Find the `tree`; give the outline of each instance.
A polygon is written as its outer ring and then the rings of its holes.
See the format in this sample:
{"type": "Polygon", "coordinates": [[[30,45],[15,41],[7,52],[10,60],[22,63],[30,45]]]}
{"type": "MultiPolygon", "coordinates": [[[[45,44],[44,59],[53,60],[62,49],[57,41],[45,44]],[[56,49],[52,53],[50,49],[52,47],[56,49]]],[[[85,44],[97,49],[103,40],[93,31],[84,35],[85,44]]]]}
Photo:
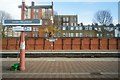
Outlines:
{"type": "Polygon", "coordinates": [[[110,12],[106,10],[100,10],[102,11],[97,11],[94,16],[94,19],[93,19],[95,23],[97,23],[103,25],[107,25],[112,24],[113,20],[113,19],[110,12]]]}
{"type": "Polygon", "coordinates": [[[2,33],[2,37],[5,37],[5,26],[2,25],[2,21],[5,20],[11,19],[11,18],[10,14],[4,11],[1,11],[0,9],[0,29],[1,31],[0,32],[2,33]]]}

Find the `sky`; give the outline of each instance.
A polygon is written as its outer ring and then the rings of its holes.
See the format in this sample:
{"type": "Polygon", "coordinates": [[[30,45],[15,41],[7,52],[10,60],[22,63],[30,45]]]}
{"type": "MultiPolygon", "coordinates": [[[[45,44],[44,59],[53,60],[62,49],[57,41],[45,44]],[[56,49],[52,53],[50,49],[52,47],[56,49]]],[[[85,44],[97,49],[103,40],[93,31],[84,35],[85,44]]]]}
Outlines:
{"type": "MultiPolygon", "coordinates": [[[[117,5],[119,0],[53,0],[54,4],[54,10],[60,15],[78,15],[78,23],[79,23],[83,22],[82,23],[87,25],[88,24],[92,24],[94,16],[95,13],[99,10],[108,10],[111,14],[113,17],[113,22],[115,25],[118,21],[118,5],[117,5]]],[[[21,13],[19,8],[17,7],[20,5],[21,5],[22,0],[0,0],[0,10],[3,10],[10,14],[13,18],[14,19],[20,19],[20,17],[21,13]]],[[[52,1],[50,0],[25,0],[26,4],[26,5],[30,6],[31,5],[31,1],[32,1],[36,2],[34,3],[38,5],[39,4],[44,4],[42,3],[48,4],[52,4],[50,2],[52,1]]]]}

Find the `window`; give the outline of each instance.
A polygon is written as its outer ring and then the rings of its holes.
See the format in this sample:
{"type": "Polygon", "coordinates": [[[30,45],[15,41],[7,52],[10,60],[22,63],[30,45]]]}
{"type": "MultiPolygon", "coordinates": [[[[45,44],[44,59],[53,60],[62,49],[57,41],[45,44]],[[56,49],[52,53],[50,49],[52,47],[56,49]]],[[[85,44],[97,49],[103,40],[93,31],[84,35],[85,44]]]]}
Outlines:
{"type": "Polygon", "coordinates": [[[74,23],[71,23],[71,26],[74,26],[74,23]]]}
{"type": "Polygon", "coordinates": [[[61,18],[59,16],[58,21],[61,21],[61,18]]]}
{"type": "Polygon", "coordinates": [[[89,37],[92,37],[92,34],[89,34],[89,37]]]}
{"type": "Polygon", "coordinates": [[[111,34],[107,33],[107,37],[110,37],[110,35],[111,34]]]}
{"type": "Polygon", "coordinates": [[[45,9],[42,9],[42,17],[45,18],[45,9]]]}
{"type": "Polygon", "coordinates": [[[66,23],[66,26],[69,26],[69,23],[66,23]]]}
{"type": "Polygon", "coordinates": [[[80,33],[80,37],[83,37],[83,33],[80,33]]]}
{"type": "Polygon", "coordinates": [[[89,34],[86,34],[86,37],[89,37],[89,34]]]}
{"type": "Polygon", "coordinates": [[[66,35],[66,33],[63,33],[63,37],[67,36],[66,35]]]}
{"type": "Polygon", "coordinates": [[[66,37],[69,37],[69,33],[66,33],[66,37]]]}
{"type": "Polygon", "coordinates": [[[76,30],[79,30],[79,27],[76,27],[76,30]]]}
{"type": "Polygon", "coordinates": [[[67,16],[66,19],[67,23],[69,20],[69,18],[67,16]]]}
{"type": "Polygon", "coordinates": [[[79,37],[79,35],[80,34],[76,33],[76,37],[79,37]]]}
{"type": "Polygon", "coordinates": [[[39,29],[37,28],[33,28],[33,31],[39,31],[39,29]]]}
{"type": "Polygon", "coordinates": [[[74,20],[72,16],[70,19],[72,22],[74,20]]]}
{"type": "Polygon", "coordinates": [[[74,27],[71,27],[71,30],[74,30],[74,27]]]}
{"type": "Polygon", "coordinates": [[[92,30],[92,27],[89,27],[89,30],[92,30]]]}
{"type": "Polygon", "coordinates": [[[102,37],[102,33],[101,32],[100,37],[102,37]]]}
{"type": "Polygon", "coordinates": [[[99,34],[97,32],[97,37],[99,37],[99,34]]]}
{"type": "Polygon", "coordinates": [[[63,19],[64,23],[66,20],[64,16],[63,19]]]}
{"type": "Polygon", "coordinates": [[[77,21],[77,18],[75,16],[74,21],[77,21]]]}
{"type": "Polygon", "coordinates": [[[76,22],[75,24],[74,22],[74,26],[77,26],[76,22]]]}
{"type": "Polygon", "coordinates": [[[112,38],[113,36],[113,34],[111,33],[112,38]]]}
{"type": "Polygon", "coordinates": [[[36,13],[34,16],[34,19],[38,19],[38,15],[36,13]]]}
{"type": "Polygon", "coordinates": [[[34,9],[34,12],[37,13],[38,13],[38,9],[34,9]]]}
{"type": "Polygon", "coordinates": [[[88,27],[85,27],[85,30],[88,30],[88,27]]]}
{"type": "Polygon", "coordinates": [[[66,30],[66,27],[63,27],[63,30],[66,30]]]}
{"type": "Polygon", "coordinates": [[[71,34],[69,32],[69,37],[71,37],[71,34]]]}
{"type": "Polygon", "coordinates": [[[27,9],[26,12],[26,19],[32,18],[31,17],[31,9],[27,9]]]}
{"type": "Polygon", "coordinates": [[[35,33],[34,32],[33,37],[38,37],[37,33],[35,33]]]}
{"type": "Polygon", "coordinates": [[[74,37],[74,33],[71,33],[71,37],[74,37]]]}
{"type": "Polygon", "coordinates": [[[82,30],[82,27],[80,27],[79,30],[82,30]]]}
{"type": "Polygon", "coordinates": [[[46,32],[44,35],[44,37],[47,37],[48,36],[46,32]]]}
{"type": "Polygon", "coordinates": [[[66,23],[63,23],[63,26],[66,26],[66,23]]]}

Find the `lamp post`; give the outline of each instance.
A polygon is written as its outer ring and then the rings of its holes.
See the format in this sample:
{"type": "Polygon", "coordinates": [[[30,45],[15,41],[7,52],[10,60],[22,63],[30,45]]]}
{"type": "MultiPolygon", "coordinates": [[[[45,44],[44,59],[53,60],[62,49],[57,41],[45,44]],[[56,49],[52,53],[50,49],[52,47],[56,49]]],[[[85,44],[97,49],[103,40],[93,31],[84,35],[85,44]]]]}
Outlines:
{"type": "MultiPolygon", "coordinates": [[[[21,31],[20,42],[20,71],[24,71],[25,69],[25,32],[23,31],[21,31]]],[[[21,14],[21,19],[24,20],[25,10],[25,0],[22,0],[21,14]]]]}

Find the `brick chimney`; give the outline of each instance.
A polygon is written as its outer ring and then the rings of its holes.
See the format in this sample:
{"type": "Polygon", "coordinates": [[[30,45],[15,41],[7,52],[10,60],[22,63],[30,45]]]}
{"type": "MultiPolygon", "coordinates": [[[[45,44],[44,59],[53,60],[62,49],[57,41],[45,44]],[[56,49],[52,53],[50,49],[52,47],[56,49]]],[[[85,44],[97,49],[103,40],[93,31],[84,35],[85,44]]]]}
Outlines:
{"type": "Polygon", "coordinates": [[[33,5],[35,4],[32,0],[31,5],[31,6],[35,6],[33,5]]]}

